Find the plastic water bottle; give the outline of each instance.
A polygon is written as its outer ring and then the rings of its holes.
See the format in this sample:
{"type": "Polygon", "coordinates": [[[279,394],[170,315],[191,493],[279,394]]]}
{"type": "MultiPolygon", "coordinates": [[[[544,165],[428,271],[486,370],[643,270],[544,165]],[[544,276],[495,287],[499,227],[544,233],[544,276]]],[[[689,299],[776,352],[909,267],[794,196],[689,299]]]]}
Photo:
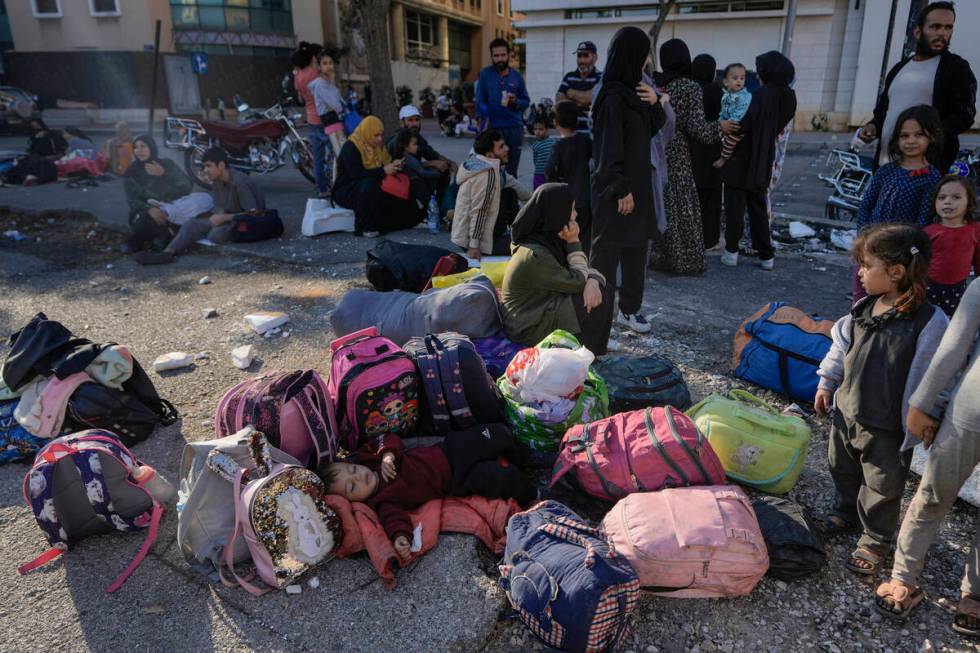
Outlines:
{"type": "Polygon", "coordinates": [[[430,198],[428,205],[427,228],[429,233],[436,234],[440,233],[440,219],[438,203],[434,194],[430,198]]]}

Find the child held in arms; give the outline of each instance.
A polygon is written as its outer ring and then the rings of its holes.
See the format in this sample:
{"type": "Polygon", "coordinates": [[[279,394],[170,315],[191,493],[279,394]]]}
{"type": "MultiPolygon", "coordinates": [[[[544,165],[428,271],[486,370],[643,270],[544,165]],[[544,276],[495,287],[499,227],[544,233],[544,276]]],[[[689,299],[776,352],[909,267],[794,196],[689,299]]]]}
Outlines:
{"type": "Polygon", "coordinates": [[[476,495],[487,498],[514,499],[523,507],[536,499],[537,493],[534,485],[525,479],[519,468],[527,462],[530,453],[503,424],[490,424],[450,433],[442,443],[430,446],[406,449],[398,436],[384,433],[366,444],[346,461],[321,465],[318,472],[329,493],[341,496],[351,501],[364,503],[375,511],[402,562],[410,560],[414,527],[409,512],[433,499],[476,495]]]}

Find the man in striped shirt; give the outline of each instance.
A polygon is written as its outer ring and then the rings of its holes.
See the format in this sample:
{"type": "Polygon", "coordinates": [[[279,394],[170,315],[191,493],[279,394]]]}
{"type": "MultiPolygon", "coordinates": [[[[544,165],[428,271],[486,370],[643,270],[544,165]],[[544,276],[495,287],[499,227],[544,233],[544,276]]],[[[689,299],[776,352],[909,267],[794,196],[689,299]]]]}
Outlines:
{"type": "Polygon", "coordinates": [[[589,114],[593,98],[593,90],[601,81],[602,72],[595,67],[598,58],[597,49],[594,43],[590,41],[580,42],[575,52],[578,68],[565,74],[560,85],[555,98],[556,105],[559,101],[569,100],[575,103],[579,109],[578,132],[590,133],[589,114]]]}

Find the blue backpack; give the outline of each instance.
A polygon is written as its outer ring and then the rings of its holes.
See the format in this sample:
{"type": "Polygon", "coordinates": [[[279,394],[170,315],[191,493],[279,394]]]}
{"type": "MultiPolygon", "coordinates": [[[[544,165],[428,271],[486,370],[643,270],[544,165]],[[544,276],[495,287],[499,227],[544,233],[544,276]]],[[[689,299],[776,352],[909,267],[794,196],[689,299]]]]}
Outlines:
{"type": "Polygon", "coordinates": [[[780,302],[771,302],[743,322],[734,337],[732,370],[734,376],[800,401],[813,402],[818,383],[817,369],[832,344],[831,330],[834,324],[833,320],[808,316],[800,310],[780,302]]]}
{"type": "Polygon", "coordinates": [[[544,501],[528,511],[512,515],[506,530],[507,539],[500,582],[511,604],[530,631],[544,643],[554,649],[576,653],[600,653],[618,649],[631,631],[631,617],[639,598],[640,584],[636,574],[628,562],[620,556],[596,529],[589,526],[574,512],[556,501],[544,501]]]}

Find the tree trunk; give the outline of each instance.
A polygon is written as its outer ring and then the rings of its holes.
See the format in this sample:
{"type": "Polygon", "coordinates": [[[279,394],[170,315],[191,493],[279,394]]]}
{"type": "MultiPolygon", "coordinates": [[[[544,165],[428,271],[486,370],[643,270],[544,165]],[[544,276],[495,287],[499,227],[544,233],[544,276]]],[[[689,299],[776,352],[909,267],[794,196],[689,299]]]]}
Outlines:
{"type": "Polygon", "coordinates": [[[658,66],[658,46],[659,36],[668,16],[671,12],[676,4],[677,0],[661,1],[658,7],[658,17],[656,21],[649,31],[649,35],[651,40],[651,50],[650,55],[653,66],[653,70],[656,71],[658,66]]]}
{"type": "Polygon", "coordinates": [[[390,132],[398,128],[398,110],[391,67],[391,60],[387,22],[390,0],[351,0],[351,5],[358,5],[361,11],[361,20],[362,34],[367,47],[367,58],[372,96],[372,112],[384,123],[386,131],[390,132]]]}

